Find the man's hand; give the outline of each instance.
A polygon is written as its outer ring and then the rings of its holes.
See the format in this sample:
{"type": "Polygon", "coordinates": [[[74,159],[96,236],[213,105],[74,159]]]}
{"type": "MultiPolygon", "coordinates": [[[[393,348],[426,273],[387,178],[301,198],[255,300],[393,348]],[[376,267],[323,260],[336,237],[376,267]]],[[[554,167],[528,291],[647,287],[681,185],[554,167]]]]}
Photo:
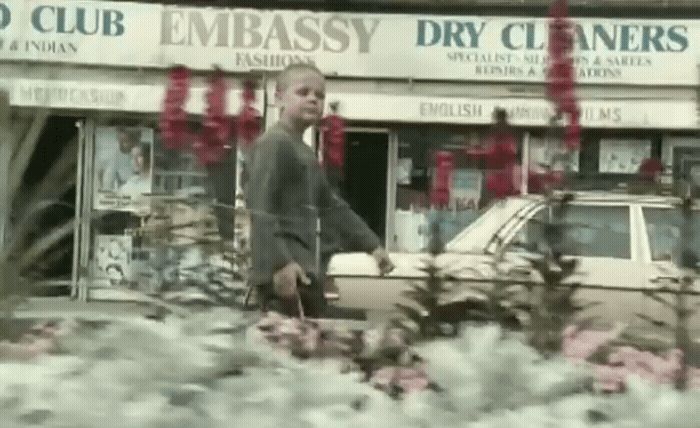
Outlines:
{"type": "Polygon", "coordinates": [[[380,247],[373,251],[372,255],[376,262],[380,272],[380,275],[384,275],[390,273],[395,267],[388,254],[384,248],[380,247]]]}
{"type": "Polygon", "coordinates": [[[300,281],[307,286],[312,282],[298,263],[294,262],[290,262],[284,267],[276,272],[273,276],[273,286],[276,294],[281,297],[287,299],[295,297],[297,292],[297,282],[300,281]]]}

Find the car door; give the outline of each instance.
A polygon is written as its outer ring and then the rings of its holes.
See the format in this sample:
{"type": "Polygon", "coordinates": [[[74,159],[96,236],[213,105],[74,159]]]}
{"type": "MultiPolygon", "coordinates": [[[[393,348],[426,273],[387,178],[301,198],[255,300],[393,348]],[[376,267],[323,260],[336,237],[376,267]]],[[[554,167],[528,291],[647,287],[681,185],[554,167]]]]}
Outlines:
{"type": "MultiPolygon", "coordinates": [[[[608,326],[621,322],[634,329],[642,323],[635,314],[646,311],[645,297],[642,291],[647,285],[647,274],[642,267],[643,263],[637,242],[639,233],[636,225],[638,221],[629,204],[604,202],[575,202],[569,209],[566,219],[565,246],[567,255],[579,260],[577,271],[570,280],[583,284],[577,298],[583,302],[600,302],[598,306],[588,309],[581,317],[597,317],[597,323],[608,326]]],[[[548,208],[544,207],[538,211],[517,230],[507,242],[506,256],[512,268],[524,270],[527,266],[526,256],[531,255],[531,246],[542,239],[542,223],[548,217],[548,208]]]]}
{"type": "MultiPolygon", "coordinates": [[[[681,246],[683,217],[679,210],[669,204],[649,204],[641,207],[643,222],[643,231],[652,268],[648,273],[647,277],[650,289],[659,290],[659,295],[668,301],[674,301],[675,295],[661,291],[663,287],[678,288],[677,280],[681,277],[681,272],[678,268],[681,246]]],[[[676,323],[675,314],[661,303],[649,298],[649,309],[648,316],[672,325],[676,323]]],[[[691,216],[691,230],[686,237],[691,250],[696,254],[700,254],[700,213],[696,209],[691,216]]],[[[700,302],[700,282],[696,278],[692,294],[686,298],[689,307],[697,309],[700,302]]],[[[694,337],[700,337],[700,314],[696,314],[690,319],[690,325],[694,337]]]]}

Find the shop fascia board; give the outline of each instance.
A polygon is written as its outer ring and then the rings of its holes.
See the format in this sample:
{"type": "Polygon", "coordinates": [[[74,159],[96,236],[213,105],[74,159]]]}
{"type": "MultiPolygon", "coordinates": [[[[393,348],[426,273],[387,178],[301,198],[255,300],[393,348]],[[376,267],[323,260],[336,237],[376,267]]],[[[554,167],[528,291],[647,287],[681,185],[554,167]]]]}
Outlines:
{"type": "MultiPolygon", "coordinates": [[[[10,72],[0,78],[0,89],[8,90],[11,106],[20,107],[42,107],[58,109],[116,111],[143,113],[160,113],[164,99],[166,82],[162,71],[159,79],[149,76],[141,78],[108,79],[104,77],[100,78],[92,73],[73,73],[71,77],[42,75],[37,73],[33,76],[14,75],[10,72]]],[[[205,98],[207,88],[205,79],[193,79],[190,95],[185,108],[190,114],[202,115],[206,107],[205,98]]],[[[229,79],[228,113],[234,115],[241,109],[241,96],[240,81],[229,79]]],[[[264,90],[257,90],[255,107],[262,112],[263,108],[264,90]]]]}
{"type": "MultiPolygon", "coordinates": [[[[509,112],[513,125],[546,127],[553,113],[553,106],[544,98],[490,97],[443,97],[437,96],[358,93],[332,93],[327,98],[327,103],[339,102],[339,113],[348,120],[384,122],[413,123],[435,123],[465,125],[487,125],[491,123],[493,110],[498,107],[504,108],[509,112]]],[[[587,128],[649,129],[666,129],[687,130],[694,129],[696,125],[696,105],[694,99],[585,99],[580,101],[582,127],[587,128]]]]}
{"type": "MultiPolygon", "coordinates": [[[[540,99],[545,97],[545,85],[528,83],[460,82],[446,82],[379,80],[327,79],[327,97],[332,98],[335,93],[356,93],[390,95],[405,95],[443,97],[461,97],[494,98],[511,97],[540,99]]],[[[576,92],[580,99],[666,99],[695,100],[697,88],[691,87],[664,87],[609,85],[576,85],[576,92]]]]}

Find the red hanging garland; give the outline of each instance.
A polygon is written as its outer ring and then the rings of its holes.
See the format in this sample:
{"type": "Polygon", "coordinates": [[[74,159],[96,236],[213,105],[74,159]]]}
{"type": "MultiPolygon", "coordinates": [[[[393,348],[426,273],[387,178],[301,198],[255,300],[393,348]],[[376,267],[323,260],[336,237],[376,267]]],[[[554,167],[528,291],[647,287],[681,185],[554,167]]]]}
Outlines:
{"type": "Polygon", "coordinates": [[[242,98],[243,103],[236,122],[238,140],[246,147],[251,146],[260,134],[261,130],[260,119],[260,114],[253,105],[256,97],[256,83],[252,80],[246,80],[243,87],[242,98]]]}
{"type": "Polygon", "coordinates": [[[227,107],[226,98],[228,90],[226,81],[222,71],[216,70],[209,80],[209,88],[206,94],[207,105],[204,118],[202,131],[199,135],[193,147],[199,161],[203,165],[208,165],[219,162],[224,158],[226,153],[230,148],[229,141],[231,134],[230,120],[227,114],[227,107]]]}
{"type": "Polygon", "coordinates": [[[446,151],[439,151],[435,153],[434,158],[435,171],[433,179],[433,185],[431,195],[431,204],[436,207],[443,208],[449,205],[452,180],[455,164],[454,156],[452,152],[446,151]]]}
{"type": "Polygon", "coordinates": [[[640,166],[639,171],[639,176],[643,179],[649,181],[655,181],[658,177],[664,171],[664,167],[661,161],[655,158],[648,158],[643,160],[640,166]]]}
{"type": "Polygon", "coordinates": [[[486,188],[494,198],[501,199],[518,193],[517,176],[519,173],[516,168],[517,162],[517,144],[516,139],[509,127],[505,121],[505,112],[502,112],[504,122],[497,124],[486,139],[485,148],[476,150],[471,149],[466,152],[470,156],[477,156],[485,159],[486,167],[486,171],[485,184],[486,188]]]}
{"type": "Polygon", "coordinates": [[[323,119],[323,140],[324,144],[323,151],[322,163],[329,167],[342,168],[344,164],[345,146],[346,141],[345,136],[345,120],[335,112],[334,108],[331,113],[323,119]]]}
{"type": "Polygon", "coordinates": [[[191,140],[187,120],[187,113],[184,108],[189,96],[190,82],[190,72],[185,66],[176,66],[170,70],[168,77],[168,84],[160,117],[159,124],[161,139],[165,147],[169,149],[183,149],[191,140]]]}
{"type": "Polygon", "coordinates": [[[579,149],[580,143],[581,127],[579,121],[580,116],[577,97],[574,90],[575,78],[575,70],[571,54],[573,47],[572,25],[568,17],[568,6],[566,0],[554,0],[549,11],[549,35],[548,39],[549,67],[547,73],[547,82],[546,91],[547,95],[554,103],[557,114],[565,114],[569,117],[565,132],[565,145],[571,150],[579,149]]]}

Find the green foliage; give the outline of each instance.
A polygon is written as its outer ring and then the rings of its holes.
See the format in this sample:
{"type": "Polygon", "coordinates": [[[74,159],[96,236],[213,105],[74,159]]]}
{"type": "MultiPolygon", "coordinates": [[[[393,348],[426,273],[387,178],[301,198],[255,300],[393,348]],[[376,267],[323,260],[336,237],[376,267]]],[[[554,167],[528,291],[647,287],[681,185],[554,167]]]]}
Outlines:
{"type": "Polygon", "coordinates": [[[669,275],[657,289],[649,289],[645,293],[649,298],[674,314],[674,323],[670,324],[664,321],[656,319],[645,314],[637,314],[637,316],[654,326],[664,329],[673,335],[675,348],[681,350],[681,369],[674,386],[681,391],[688,388],[688,370],[694,346],[690,334],[689,320],[697,313],[697,308],[692,306],[689,301],[689,297],[693,289],[698,270],[697,266],[698,256],[691,248],[691,238],[694,232],[692,225],[692,198],[689,193],[682,199],[678,207],[682,217],[679,245],[680,249],[680,256],[676,263],[680,272],[678,276],[669,275]]]}
{"type": "Polygon", "coordinates": [[[5,164],[0,169],[7,173],[0,201],[9,213],[4,242],[0,242],[0,318],[0,338],[6,331],[16,305],[30,295],[33,283],[42,278],[42,268],[51,260],[55,260],[66,252],[66,243],[74,229],[74,218],[49,230],[39,230],[40,219],[75,183],[77,139],[69,143],[40,182],[30,187],[23,184],[23,178],[36,147],[36,143],[49,115],[46,111],[38,111],[34,117],[21,116],[10,108],[6,95],[0,92],[0,155],[4,157],[5,164]]]}
{"type": "Polygon", "coordinates": [[[592,319],[581,320],[578,315],[584,310],[597,303],[584,303],[578,302],[576,295],[582,284],[569,280],[577,271],[578,260],[564,255],[568,252],[566,237],[566,214],[574,196],[567,193],[558,195],[551,193],[546,196],[545,208],[550,215],[543,222],[541,242],[538,243],[536,252],[527,258],[531,269],[539,281],[526,284],[528,299],[528,339],[530,344],[546,356],[550,356],[561,351],[564,328],[571,325],[591,323],[592,319]]]}

